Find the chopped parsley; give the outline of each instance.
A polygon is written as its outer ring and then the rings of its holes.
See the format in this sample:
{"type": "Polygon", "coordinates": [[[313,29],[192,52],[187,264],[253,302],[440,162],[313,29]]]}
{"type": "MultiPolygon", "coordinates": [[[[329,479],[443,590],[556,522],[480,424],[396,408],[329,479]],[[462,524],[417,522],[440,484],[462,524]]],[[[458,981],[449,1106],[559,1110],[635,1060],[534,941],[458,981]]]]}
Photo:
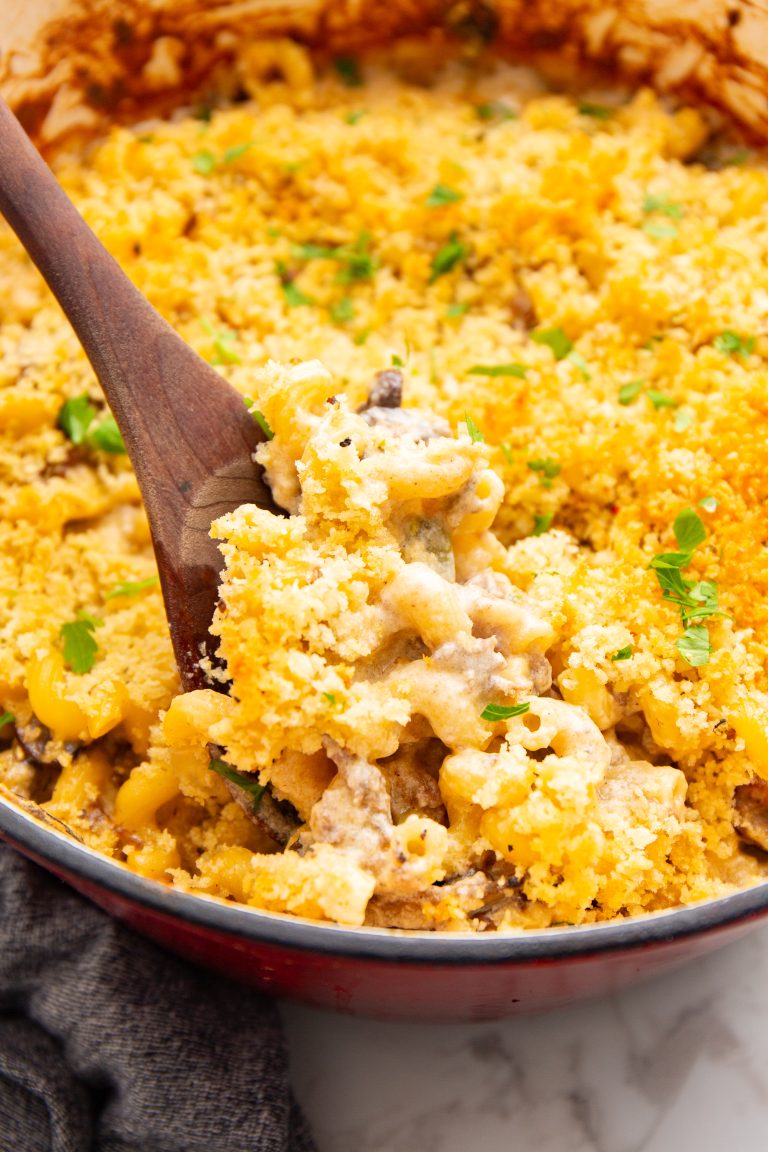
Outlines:
{"type": "Polygon", "coordinates": [[[546,329],[539,329],[531,332],[531,339],[538,343],[549,347],[558,361],[568,356],[573,351],[573,345],[561,327],[546,329]]]}
{"type": "Polygon", "coordinates": [[[274,434],[262,412],[254,407],[255,402],[251,396],[244,396],[244,403],[255,421],[261,429],[268,441],[274,439],[274,434]]]}
{"type": "Polygon", "coordinates": [[[215,156],[209,149],[204,149],[194,154],[191,159],[191,163],[194,170],[201,175],[210,175],[216,167],[217,161],[215,156]]]}
{"type": "Polygon", "coordinates": [[[296,284],[290,281],[281,281],[281,287],[284,298],[289,307],[294,307],[311,306],[315,301],[309,296],[300,290],[296,284]]]}
{"type": "Polygon", "coordinates": [[[93,426],[87,433],[86,440],[90,447],[112,454],[124,454],[126,450],[123,439],[113,415],[107,414],[103,420],[93,426]]]}
{"type": "Polygon", "coordinates": [[[703,625],[693,625],[686,628],[684,634],[676,642],[676,647],[687,663],[693,667],[700,667],[708,664],[712,649],[707,627],[703,625]]]}
{"type": "Polygon", "coordinates": [[[677,202],[669,200],[666,196],[662,195],[647,194],[643,203],[643,212],[647,214],[660,214],[666,216],[671,219],[678,220],[682,219],[684,212],[682,205],[677,202]]]}
{"type": "Polygon", "coordinates": [[[456,265],[465,260],[468,253],[468,247],[457,239],[457,233],[453,232],[447,243],[440,248],[432,259],[430,281],[432,283],[442,276],[450,272],[456,265]]]}
{"type": "Polygon", "coordinates": [[[59,411],[57,425],[75,445],[84,441],[88,429],[97,415],[97,409],[91,404],[88,395],[84,394],[78,397],[66,401],[59,411]]]}
{"type": "Polygon", "coordinates": [[[514,377],[524,379],[529,369],[525,366],[518,363],[507,363],[509,364],[491,365],[476,365],[468,369],[468,374],[471,375],[491,377],[514,377]]]}
{"type": "Polygon", "coordinates": [[[495,120],[503,121],[516,119],[518,114],[507,102],[500,101],[495,101],[485,102],[477,105],[475,110],[479,119],[487,122],[495,120]]]}
{"type": "Polygon", "coordinates": [[[340,266],[336,277],[337,283],[348,283],[370,279],[378,266],[378,259],[370,252],[371,236],[366,232],[361,232],[353,244],[333,246],[311,243],[296,245],[293,250],[294,257],[305,262],[317,259],[334,261],[340,266]]]}
{"type": "Polygon", "coordinates": [[[334,67],[342,83],[347,87],[354,88],[363,86],[363,78],[360,69],[359,63],[355,57],[351,56],[342,56],[334,59],[334,67]]]}
{"type": "Polygon", "coordinates": [[[587,101],[581,101],[578,106],[578,112],[582,115],[588,116],[600,120],[607,120],[612,118],[614,114],[614,109],[598,103],[587,101]]]}
{"type": "Polygon", "coordinates": [[[675,225],[658,223],[654,221],[645,221],[642,227],[645,233],[655,239],[672,239],[678,237],[678,230],[675,225]]]}
{"type": "Polygon", "coordinates": [[[567,357],[579,370],[584,380],[591,380],[591,373],[587,364],[583,357],[574,349],[569,353],[567,357]]]}
{"type": "Polygon", "coordinates": [[[261,784],[250,775],[246,775],[237,771],[224,761],[217,758],[211,758],[209,762],[209,768],[247,793],[251,800],[253,811],[257,811],[263,795],[266,790],[266,786],[261,784]]]}
{"type": "MultiPolygon", "coordinates": [[[[646,387],[645,379],[636,379],[621,386],[618,391],[617,400],[623,406],[627,406],[633,403],[640,394],[645,393],[648,399],[656,410],[667,408],[677,408],[679,403],[675,398],[657,389],[646,387]]],[[[684,420],[682,429],[676,426],[676,430],[682,430],[688,425],[684,420]]],[[[692,421],[692,414],[688,422],[692,421]]]]}
{"type": "Polygon", "coordinates": [[[222,161],[226,164],[231,164],[250,150],[253,146],[253,142],[245,142],[226,149],[222,155],[222,161]]]}
{"type": "Polygon", "coordinates": [[[218,166],[231,164],[253,147],[253,142],[249,141],[227,148],[219,157],[208,149],[204,149],[194,154],[191,158],[192,167],[198,174],[206,176],[211,174],[218,166]]]}
{"type": "Polygon", "coordinates": [[[490,703],[486,706],[481,713],[481,719],[492,722],[523,715],[529,712],[530,708],[530,703],[526,702],[521,704],[512,705],[508,706],[490,703]]]}
{"type": "Polygon", "coordinates": [[[685,634],[675,643],[678,651],[691,666],[700,667],[708,662],[711,649],[707,628],[693,622],[720,615],[717,584],[709,580],[695,581],[687,580],[681,572],[691,562],[694,552],[706,539],[706,529],[697,512],[691,507],[682,510],[675,519],[673,529],[679,551],[675,553],[662,553],[653,557],[649,566],[656,574],[664,599],[677,605],[680,610],[685,634]]]}
{"type": "Polygon", "coordinates": [[[514,464],[514,455],[510,445],[502,442],[499,446],[505,459],[510,465],[514,464]]]}
{"type": "Polygon", "coordinates": [[[446,318],[453,319],[463,317],[469,309],[469,305],[466,303],[454,303],[446,308],[445,314],[446,318]]]}
{"type": "Polygon", "coordinates": [[[332,692],[323,692],[323,696],[333,705],[337,704],[337,699],[336,695],[332,692]]]}
{"type": "Polygon", "coordinates": [[[214,330],[210,324],[203,322],[203,326],[208,334],[212,338],[213,350],[213,357],[211,361],[212,365],[235,364],[242,364],[241,356],[230,346],[237,340],[237,333],[227,329],[214,330]]]}
{"type": "Polygon", "coordinates": [[[15,722],[15,717],[12,713],[8,711],[4,711],[0,716],[0,729],[2,729],[8,725],[15,722]]]}
{"type": "Polygon", "coordinates": [[[93,636],[95,629],[103,623],[101,620],[81,611],[76,620],[61,625],[59,634],[63,643],[64,662],[77,674],[84,674],[92,669],[99,647],[93,636]]]}
{"type": "Polygon", "coordinates": [[[150,588],[156,586],[159,582],[159,575],[154,575],[145,579],[137,581],[123,581],[117,585],[104,596],[106,601],[116,598],[129,597],[133,597],[150,588]]]}
{"type": "Polygon", "coordinates": [[[539,480],[543,487],[548,488],[552,488],[552,480],[560,474],[561,470],[561,465],[550,458],[527,460],[527,465],[528,469],[538,474],[539,480]]]}
{"type": "Polygon", "coordinates": [[[612,662],[618,662],[627,660],[631,658],[633,654],[633,649],[631,645],[628,645],[616,651],[610,658],[612,662]]]}
{"type": "Polygon", "coordinates": [[[706,530],[702,521],[693,508],[686,508],[679,513],[674,522],[673,529],[678,546],[681,552],[691,552],[706,540],[706,530]]]}
{"type": "Polygon", "coordinates": [[[75,445],[82,444],[89,448],[106,452],[110,454],[125,454],[126,448],[114,418],[110,412],[96,423],[97,410],[90,402],[86,394],[79,397],[66,401],[59,412],[57,424],[75,445]]]}
{"type": "Polygon", "coordinates": [[[618,400],[619,404],[626,406],[630,405],[638,396],[645,387],[645,381],[642,379],[636,379],[625,384],[620,387],[618,393],[618,400]]]}
{"type": "Polygon", "coordinates": [[[745,357],[751,354],[755,347],[755,337],[745,337],[731,330],[725,330],[713,339],[713,348],[725,355],[737,355],[745,357]]]}
{"type": "Polygon", "coordinates": [[[539,515],[534,515],[534,526],[531,535],[537,537],[547,532],[551,526],[554,516],[554,512],[550,512],[539,515]]]}
{"type": "Polygon", "coordinates": [[[679,402],[674,398],[665,393],[655,389],[649,388],[646,393],[647,396],[656,410],[664,408],[677,408],[679,402]]]}
{"type": "Polygon", "coordinates": [[[354,319],[355,315],[355,311],[353,303],[350,297],[345,296],[331,306],[330,311],[331,318],[335,324],[344,324],[354,319]]]}
{"type": "Polygon", "coordinates": [[[464,199],[464,194],[455,190],[449,186],[441,183],[437,183],[430,193],[426,201],[427,207],[439,207],[458,202],[464,199]]]}
{"type": "Polygon", "coordinates": [[[473,443],[484,442],[485,437],[469,414],[465,414],[465,424],[471,440],[473,443]]]}
{"type": "Polygon", "coordinates": [[[365,114],[365,110],[353,110],[346,114],[344,118],[346,123],[353,126],[356,125],[365,114]]]}
{"type": "Polygon", "coordinates": [[[673,431],[680,433],[685,431],[691,426],[694,421],[694,413],[690,408],[684,407],[678,409],[675,414],[673,422],[673,431]]]}

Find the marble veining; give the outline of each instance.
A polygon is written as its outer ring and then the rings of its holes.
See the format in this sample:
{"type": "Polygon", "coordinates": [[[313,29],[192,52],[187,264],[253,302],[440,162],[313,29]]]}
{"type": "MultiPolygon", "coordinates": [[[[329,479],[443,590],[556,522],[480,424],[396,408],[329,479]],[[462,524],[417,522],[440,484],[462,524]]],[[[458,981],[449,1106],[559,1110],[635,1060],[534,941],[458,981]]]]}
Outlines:
{"type": "Polygon", "coordinates": [[[310,1119],[320,1152],[689,1152],[745,1152],[768,1147],[768,927],[725,950],[672,975],[624,993],[548,1014],[477,1025],[409,1025],[352,1019],[290,1005],[283,1008],[291,1049],[295,1090],[310,1119]]]}

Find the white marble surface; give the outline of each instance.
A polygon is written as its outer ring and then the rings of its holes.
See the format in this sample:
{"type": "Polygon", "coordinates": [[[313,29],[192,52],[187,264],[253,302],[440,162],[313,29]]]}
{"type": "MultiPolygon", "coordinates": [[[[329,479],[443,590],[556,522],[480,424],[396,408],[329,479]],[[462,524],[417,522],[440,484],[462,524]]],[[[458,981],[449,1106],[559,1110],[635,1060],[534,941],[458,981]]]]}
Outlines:
{"type": "Polygon", "coordinates": [[[287,1004],[283,1009],[291,1046],[294,1088],[312,1124],[320,1152],[749,1152],[768,1148],[768,927],[706,960],[629,992],[549,1014],[485,1024],[458,1026],[388,1024],[341,1017],[287,1004]]]}

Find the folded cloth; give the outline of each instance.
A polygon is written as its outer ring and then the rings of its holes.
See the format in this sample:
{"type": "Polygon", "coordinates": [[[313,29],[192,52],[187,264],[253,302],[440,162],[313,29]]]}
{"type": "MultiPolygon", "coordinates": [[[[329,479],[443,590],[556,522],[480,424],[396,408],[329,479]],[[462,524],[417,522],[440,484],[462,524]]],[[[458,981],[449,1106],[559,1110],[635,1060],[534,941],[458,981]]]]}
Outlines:
{"type": "Polygon", "coordinates": [[[314,1145],[289,1089],[286,1048],[274,1004],[257,993],[183,962],[127,930],[62,884],[0,844],[0,1152],[312,1152],[314,1145]]]}

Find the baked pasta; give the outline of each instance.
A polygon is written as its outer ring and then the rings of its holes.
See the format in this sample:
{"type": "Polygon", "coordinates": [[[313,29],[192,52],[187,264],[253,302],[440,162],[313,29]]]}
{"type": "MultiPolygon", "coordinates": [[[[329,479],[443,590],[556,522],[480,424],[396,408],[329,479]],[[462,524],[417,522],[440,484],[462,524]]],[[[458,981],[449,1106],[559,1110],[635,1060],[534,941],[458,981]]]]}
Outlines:
{"type": "Polygon", "coordinates": [[[0,280],[7,305],[0,330],[3,518],[0,779],[5,792],[145,877],[259,908],[346,924],[434,930],[511,930],[598,921],[690,903],[765,879],[768,838],[767,472],[759,467],[767,405],[768,175],[707,112],[663,107],[649,92],[553,94],[539,75],[500,62],[402,42],[388,56],[322,62],[289,40],[243,47],[244,102],[115,130],[85,157],[60,163],[59,176],[93,227],[164,316],[232,381],[269,437],[257,453],[283,516],[245,505],[211,526],[225,559],[220,602],[212,625],[222,663],[206,668],[211,688],[180,695],[143,511],[121,441],[75,339],[10,234],[0,234],[0,280]]]}

